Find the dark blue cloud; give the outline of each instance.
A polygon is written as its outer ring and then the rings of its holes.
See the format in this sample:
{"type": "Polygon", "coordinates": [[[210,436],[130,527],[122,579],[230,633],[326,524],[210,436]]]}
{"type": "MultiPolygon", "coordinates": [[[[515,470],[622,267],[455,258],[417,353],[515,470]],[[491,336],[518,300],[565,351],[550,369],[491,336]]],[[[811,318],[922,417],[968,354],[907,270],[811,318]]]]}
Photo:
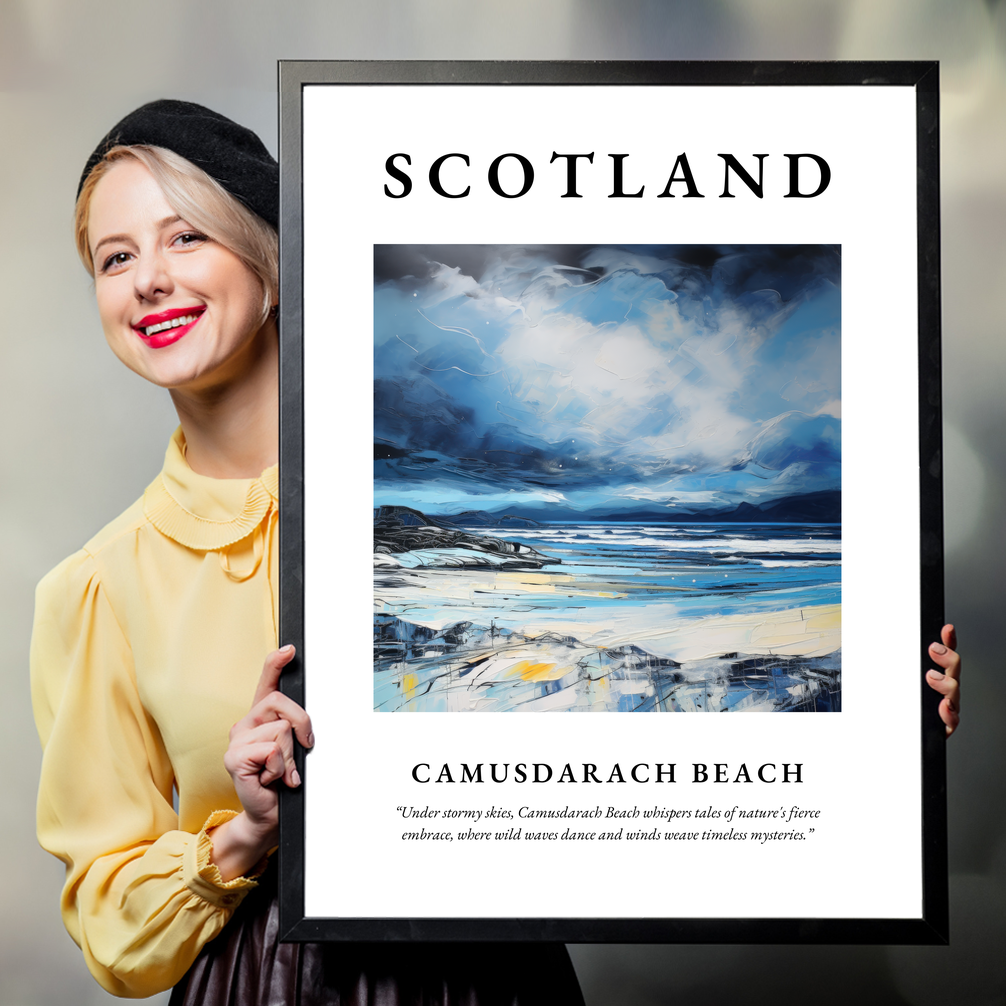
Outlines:
{"type": "Polygon", "coordinates": [[[464,494],[539,490],[588,501],[601,497],[647,500],[709,498],[712,502],[836,488],[840,483],[840,255],[835,248],[775,246],[738,248],[562,246],[378,246],[375,253],[375,471],[378,492],[433,479],[464,494]]]}

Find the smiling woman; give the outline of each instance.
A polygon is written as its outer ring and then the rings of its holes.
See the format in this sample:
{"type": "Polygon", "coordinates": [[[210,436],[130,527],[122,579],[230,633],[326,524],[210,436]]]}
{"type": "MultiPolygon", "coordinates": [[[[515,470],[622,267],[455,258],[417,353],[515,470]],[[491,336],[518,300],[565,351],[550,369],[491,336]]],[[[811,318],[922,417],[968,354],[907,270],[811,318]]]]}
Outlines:
{"type": "MultiPolygon", "coordinates": [[[[129,368],[156,384],[173,389],[200,387],[221,380],[220,368],[228,362],[232,370],[257,340],[263,344],[257,356],[277,339],[269,316],[276,287],[255,273],[246,261],[214,235],[224,229],[205,225],[199,230],[171,208],[163,189],[142,159],[119,154],[92,188],[81,215],[87,215],[87,234],[93,261],[97,301],[106,337],[113,351],[129,368]],[[178,343],[198,327],[198,335],[171,353],[155,352],[178,343]],[[267,305],[263,311],[263,289],[267,305]]],[[[154,163],[165,155],[149,151],[145,159],[154,163]]]]}
{"type": "Polygon", "coordinates": [[[177,219],[184,218],[189,224],[235,252],[261,280],[264,293],[263,320],[277,300],[278,237],[274,227],[227,192],[220,183],[190,161],[166,148],[146,145],[113,146],[91,169],[81,183],[75,215],[75,238],[79,255],[91,275],[95,274],[94,257],[89,239],[92,195],[98,183],[115,164],[127,160],[135,160],[150,172],[177,219]]]}
{"type": "Polygon", "coordinates": [[[569,959],[561,945],[530,948],[518,966],[492,948],[279,945],[272,852],[278,843],[278,786],[299,787],[293,744],[315,743],[307,713],[277,689],[282,668],[294,657],[293,647],[277,649],[278,499],[277,177],[276,163],[253,133],[198,105],[162,100],[128,115],[102,142],[86,166],[77,199],[76,236],[81,259],[92,275],[105,338],[119,359],[139,375],[169,391],[180,420],[160,474],[136,503],[44,578],[38,589],[32,647],[32,690],[37,725],[44,749],[38,808],[39,842],[66,864],[62,917],[97,981],[118,996],[145,997],[174,986],[173,1004],[280,1002],[313,1006],[381,995],[386,1003],[582,1003],[569,959]]]}

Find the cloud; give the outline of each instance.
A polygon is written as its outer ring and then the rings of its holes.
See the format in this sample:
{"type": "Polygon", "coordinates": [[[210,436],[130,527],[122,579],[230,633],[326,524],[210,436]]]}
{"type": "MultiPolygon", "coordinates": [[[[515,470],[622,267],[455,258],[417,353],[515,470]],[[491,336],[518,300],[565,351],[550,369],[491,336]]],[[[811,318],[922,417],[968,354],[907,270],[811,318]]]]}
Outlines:
{"type": "MultiPolygon", "coordinates": [[[[797,470],[806,489],[838,486],[840,459],[840,313],[838,252],[831,248],[560,248],[388,246],[379,250],[375,299],[375,428],[378,441],[410,453],[434,452],[438,458],[438,477],[505,485],[577,490],[644,486],[648,495],[677,478],[697,473],[725,476],[723,491],[757,495],[789,469],[788,492],[797,470]],[[743,490],[745,471],[756,472],[762,489],[743,490]]],[[[413,480],[430,477],[428,465],[390,460],[382,476],[413,480]]]]}

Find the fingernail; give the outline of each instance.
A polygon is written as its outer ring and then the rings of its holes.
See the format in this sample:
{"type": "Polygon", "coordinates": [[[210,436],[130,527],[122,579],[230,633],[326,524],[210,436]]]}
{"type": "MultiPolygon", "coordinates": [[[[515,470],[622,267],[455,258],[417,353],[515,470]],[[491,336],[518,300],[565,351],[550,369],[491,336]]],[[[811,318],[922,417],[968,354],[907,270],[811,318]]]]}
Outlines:
{"type": "Polygon", "coordinates": [[[938,654],[944,654],[948,652],[946,647],[940,643],[933,643],[930,647],[931,651],[938,654]]]}
{"type": "Polygon", "coordinates": [[[954,704],[951,700],[947,699],[947,709],[951,712],[956,712],[956,708],[954,704]]]}
{"type": "Polygon", "coordinates": [[[928,672],[929,676],[936,680],[942,680],[945,676],[944,674],[934,669],[930,669],[928,672]]]}
{"type": "Polygon", "coordinates": [[[307,737],[306,744],[307,747],[313,747],[315,743],[315,737],[312,731],[307,737]]]}
{"type": "Polygon", "coordinates": [[[291,653],[294,649],[293,644],[287,644],[281,648],[279,652],[285,655],[291,653]]]}
{"type": "Polygon", "coordinates": [[[294,769],[291,775],[291,779],[294,787],[299,787],[301,784],[301,779],[298,771],[294,769]]]}

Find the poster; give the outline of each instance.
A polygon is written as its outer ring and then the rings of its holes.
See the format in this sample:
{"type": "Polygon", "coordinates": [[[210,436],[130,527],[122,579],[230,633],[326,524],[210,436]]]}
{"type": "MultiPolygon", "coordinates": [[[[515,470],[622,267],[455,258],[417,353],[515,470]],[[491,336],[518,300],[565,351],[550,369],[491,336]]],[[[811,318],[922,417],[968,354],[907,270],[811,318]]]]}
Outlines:
{"type": "Polygon", "coordinates": [[[841,707],[840,250],[822,246],[380,246],[375,247],[374,388],[375,500],[375,709],[385,711],[838,711],[841,707]]]}
{"type": "Polygon", "coordinates": [[[934,940],[940,937],[939,754],[926,758],[921,655],[940,613],[931,553],[939,554],[938,514],[918,459],[932,448],[931,401],[920,404],[919,383],[938,378],[938,362],[918,351],[938,330],[937,269],[919,235],[936,217],[934,165],[920,165],[921,70],[911,64],[826,66],[493,64],[285,64],[282,72],[284,637],[302,640],[299,680],[320,743],[305,761],[305,793],[284,795],[284,913],[293,938],[934,940]]]}

